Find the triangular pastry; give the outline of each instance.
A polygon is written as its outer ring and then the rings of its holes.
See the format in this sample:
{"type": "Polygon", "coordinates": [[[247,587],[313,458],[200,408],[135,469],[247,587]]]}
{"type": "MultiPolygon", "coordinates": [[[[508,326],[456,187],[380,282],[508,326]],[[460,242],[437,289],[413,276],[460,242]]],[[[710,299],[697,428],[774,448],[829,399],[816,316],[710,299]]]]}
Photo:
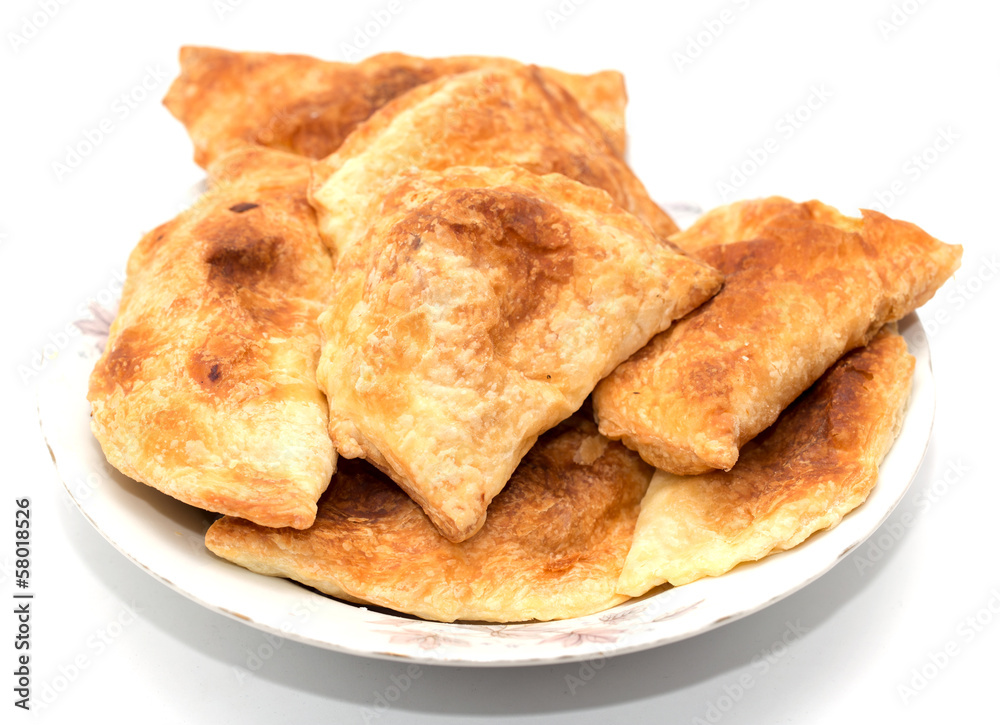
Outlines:
{"type": "Polygon", "coordinates": [[[130,257],[121,303],[106,348],[91,376],[92,427],[110,463],[127,475],[197,507],[247,518],[268,526],[309,527],[315,515],[317,498],[328,485],[336,457],[327,430],[327,405],[314,377],[320,345],[317,318],[327,298],[333,263],[317,232],[315,218],[305,196],[310,172],[305,158],[253,147],[220,159],[209,169],[221,182],[189,210],[144,236],[130,257]]]}
{"type": "Polygon", "coordinates": [[[538,436],[579,408],[598,381],[653,336],[716,292],[722,278],[714,269],[673,250],[640,221],[615,205],[606,193],[555,174],[538,176],[517,167],[457,168],[441,173],[419,172],[400,175],[371,215],[367,233],[339,260],[331,304],[321,318],[323,352],[316,377],[329,400],[331,434],[341,455],[367,458],[397,481],[423,508],[445,536],[456,542],[470,537],[482,526],[488,506],[538,436]]]}
{"type": "Polygon", "coordinates": [[[898,434],[911,384],[914,362],[901,335],[885,329],[866,347],[849,352],[779,418],[776,424],[744,446],[737,464],[728,472],[714,471],[694,476],[678,476],[658,470],[643,501],[632,545],[617,591],[635,597],[664,582],[679,586],[703,577],[723,574],[742,562],[758,560],[773,552],[792,548],[815,532],[835,525],[849,512],[864,502],[877,481],[879,465],[898,434]]]}
{"type": "Polygon", "coordinates": [[[941,243],[915,226],[869,210],[859,219],[851,219],[818,202],[798,204],[776,197],[764,201],[740,202],[711,213],[673,240],[727,275],[721,293],[656,338],[599,384],[594,393],[594,407],[602,434],[622,441],[656,467],[684,476],[735,465],[740,447],[774,422],[780,412],[844,353],[867,342],[884,323],[901,318],[928,300],[959,266],[961,247],[941,243]]]}
{"type": "MultiPolygon", "coordinates": [[[[472,56],[427,59],[396,53],[379,54],[355,63],[330,62],[303,55],[227,51],[219,48],[187,46],[180,50],[181,74],[172,84],[163,102],[172,114],[185,125],[195,146],[195,162],[204,167],[223,154],[246,144],[260,145],[320,159],[335,151],[352,130],[381,106],[410,89],[440,77],[486,67],[517,68],[522,64],[509,59],[472,56]]],[[[623,156],[625,145],[624,114],[627,97],[621,74],[610,70],[584,76],[545,68],[544,75],[568,90],[599,125],[616,152],[623,156]]]]}
{"type": "Polygon", "coordinates": [[[415,169],[438,171],[454,166],[489,166],[518,165],[537,174],[558,173],[608,192],[618,205],[639,217],[664,239],[678,230],[671,218],[651,200],[642,184],[606,140],[595,122],[582,110],[573,97],[534,66],[509,69],[487,69],[439,79],[415,89],[386,105],[356,129],[336,152],[316,165],[309,198],[317,209],[321,235],[337,256],[363,234],[373,206],[379,203],[384,188],[400,172],[415,169]]]}
{"type": "Polygon", "coordinates": [[[229,516],[216,521],[208,531],[205,544],[215,553],[258,573],[291,578],[335,597],[377,605],[432,620],[515,621],[565,619],[604,610],[628,599],[614,591],[631,540],[642,497],[653,471],[637,455],[599,435],[592,423],[578,415],[541,437],[492,504],[490,518],[475,537],[456,545],[440,535],[416,504],[391,481],[364,462],[343,460],[329,488],[320,501],[316,522],[309,530],[271,529],[229,516]]]}

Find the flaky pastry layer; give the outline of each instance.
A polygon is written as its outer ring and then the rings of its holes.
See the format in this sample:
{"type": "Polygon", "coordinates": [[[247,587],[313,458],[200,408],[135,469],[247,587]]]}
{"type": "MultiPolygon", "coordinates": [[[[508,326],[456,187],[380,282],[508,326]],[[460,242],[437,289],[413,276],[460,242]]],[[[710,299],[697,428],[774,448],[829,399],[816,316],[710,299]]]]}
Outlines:
{"type": "Polygon", "coordinates": [[[319,353],[318,316],[328,297],[332,262],[317,233],[315,217],[307,201],[308,162],[302,158],[255,147],[222,158],[210,168],[217,185],[192,208],[146,235],[130,256],[122,299],[106,348],[91,376],[92,428],[110,463],[127,475],[183,501],[207,510],[236,515],[270,526],[308,527],[315,516],[316,502],[333,473],[335,455],[327,429],[327,405],[314,377],[319,353]]]}
{"type": "Polygon", "coordinates": [[[570,618],[603,610],[628,599],[614,591],[652,471],[637,455],[599,435],[592,423],[578,416],[542,437],[514,473],[509,485],[494,500],[488,522],[475,536],[457,545],[441,536],[419,508],[402,490],[365,462],[344,460],[320,503],[316,523],[309,530],[271,529],[228,516],[219,520],[208,531],[205,544],[218,555],[259,573],[291,578],[339,598],[378,605],[436,621],[470,620],[503,622],[570,618]]]}
{"type": "Polygon", "coordinates": [[[316,164],[310,198],[318,214],[321,235],[337,256],[364,233],[373,209],[399,173],[414,169],[439,171],[455,166],[490,166],[517,165],[537,174],[557,173],[608,192],[618,205],[639,217],[664,239],[678,230],[671,218],[651,200],[642,184],[608,142],[598,125],[584,112],[572,96],[537,67],[493,68],[444,77],[416,88],[390,102],[358,127],[335,153],[316,164]]]}
{"type": "Polygon", "coordinates": [[[717,291],[722,278],[713,268],[674,251],[638,219],[617,207],[606,193],[554,174],[541,177],[517,167],[499,168],[455,168],[442,173],[416,172],[401,175],[371,217],[368,233],[339,260],[332,303],[320,319],[324,344],[317,377],[330,402],[330,431],[341,456],[368,458],[411,494],[446,537],[458,542],[471,536],[482,526],[488,506],[538,436],[578,409],[598,381],[654,335],[717,291]]]}
{"type": "Polygon", "coordinates": [[[758,560],[773,552],[792,548],[815,532],[835,525],[849,512],[865,501],[877,481],[879,465],[899,433],[911,385],[914,362],[901,335],[885,329],[867,346],[848,353],[766,431],[745,446],[736,465],[729,472],[715,471],[695,476],[678,476],[658,470],[644,499],[632,546],[618,585],[618,592],[636,597],[665,581],[678,586],[704,577],[721,575],[741,562],[758,560]]]}
{"type": "Polygon", "coordinates": [[[866,344],[884,323],[899,319],[926,302],[959,266],[962,247],[943,244],[913,225],[867,210],[861,219],[851,219],[818,202],[798,204],[774,196],[766,200],[736,203],[712,212],[673,240],[727,275],[724,287],[717,296],[663,333],[600,383],[594,393],[594,406],[601,432],[632,447],[654,466],[682,476],[731,467],[737,462],[740,447],[774,422],[781,411],[847,351],[866,344]]]}
{"type": "MultiPolygon", "coordinates": [[[[445,76],[486,67],[517,68],[522,64],[510,59],[472,56],[426,59],[395,53],[378,54],[356,63],[329,62],[303,55],[227,51],[219,48],[185,46],[180,51],[181,74],[172,84],[163,102],[173,115],[184,124],[195,146],[195,162],[204,167],[231,150],[247,145],[260,145],[317,159],[333,153],[357,125],[390,100],[420,85],[445,76]]],[[[545,68],[542,73],[571,93],[587,113],[593,117],[618,155],[624,156],[625,142],[624,112],[627,99],[622,75],[611,70],[582,76],[545,68]]]]}

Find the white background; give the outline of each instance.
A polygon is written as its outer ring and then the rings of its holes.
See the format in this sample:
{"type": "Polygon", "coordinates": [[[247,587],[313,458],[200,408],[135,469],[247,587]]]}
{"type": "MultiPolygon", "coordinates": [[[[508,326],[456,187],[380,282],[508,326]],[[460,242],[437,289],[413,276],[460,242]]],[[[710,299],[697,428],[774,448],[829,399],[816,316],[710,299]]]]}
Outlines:
{"type": "MultiPolygon", "coordinates": [[[[98,714],[103,722],[426,722],[484,720],[583,722],[960,722],[995,717],[1000,665],[1000,570],[998,566],[997,385],[998,238],[996,225],[1000,72],[1000,4],[986,0],[795,2],[791,0],[635,3],[608,0],[486,3],[399,0],[401,11],[370,39],[356,33],[387,2],[169,2],[69,2],[64,5],[24,0],[5,0],[1,13],[0,258],[3,324],[3,461],[0,549],[5,599],[13,601],[13,499],[32,497],[33,684],[36,694],[57,682],[63,691],[39,719],[49,723],[98,714]],[[630,161],[658,202],[692,201],[705,209],[729,200],[717,185],[771,137],[777,148],[733,190],[739,197],[780,194],[797,199],[819,198],[848,212],[877,203],[965,250],[964,267],[920,313],[929,330],[937,388],[937,419],[924,465],[899,508],[873,539],[820,580],[760,613],[684,642],[614,659],[590,674],[577,665],[491,670],[424,668],[387,711],[375,705],[405,673],[406,664],[357,658],[285,641],[248,679],[235,676],[264,641],[261,632],[199,607],[139,570],[104,541],[75,509],[56,476],[37,426],[35,391],[47,372],[40,362],[88,300],[115,285],[128,252],[144,231],[174,215],[202,173],[193,163],[185,131],[160,105],[182,43],[301,53],[342,60],[360,39],[363,55],[395,49],[421,55],[498,54],[581,72],[610,68],[625,72],[629,90],[630,161]],[[106,117],[114,127],[79,166],[58,179],[52,165],[106,117]],[[145,81],[154,89],[125,115],[115,101],[145,81]],[[811,98],[814,107],[797,129],[781,120],[811,98]],[[780,641],[791,622],[809,630],[786,647],[780,641]],[[590,676],[584,687],[571,686],[569,677],[590,676]],[[82,655],[88,667],[74,674],[73,662],[82,655]],[[923,169],[911,159],[926,154],[923,169]]],[[[0,615],[0,706],[4,723],[32,718],[13,707],[14,614],[0,615]]]]}

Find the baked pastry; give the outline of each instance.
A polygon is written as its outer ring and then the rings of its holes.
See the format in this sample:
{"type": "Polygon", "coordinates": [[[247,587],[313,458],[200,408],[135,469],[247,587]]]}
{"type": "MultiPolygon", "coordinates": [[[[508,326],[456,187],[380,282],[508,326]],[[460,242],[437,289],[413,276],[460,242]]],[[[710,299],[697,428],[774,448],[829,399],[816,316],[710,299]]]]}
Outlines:
{"type": "MultiPolygon", "coordinates": [[[[426,59],[395,53],[378,54],[356,64],[324,61],[304,55],[234,52],[216,48],[185,46],[180,51],[181,74],[172,84],[163,102],[173,115],[185,125],[195,146],[195,162],[204,167],[224,153],[247,144],[261,145],[317,159],[331,154],[360,122],[393,98],[417,86],[440,77],[485,67],[517,68],[522,64],[509,59],[472,56],[426,59]]],[[[599,125],[618,154],[623,156],[625,147],[624,112],[627,99],[622,74],[612,71],[580,76],[547,68],[542,73],[568,90],[599,125]]]]}
{"type": "Polygon", "coordinates": [[[846,232],[860,232],[863,227],[863,219],[844,216],[834,208],[815,200],[799,203],[777,196],[745,200],[712,209],[700,216],[690,227],[671,236],[669,240],[689,253],[696,254],[701,250],[709,247],[757,238],[766,232],[769,225],[780,219],[783,224],[811,222],[833,226],[846,232]]]}
{"type": "Polygon", "coordinates": [[[638,451],[651,465],[678,474],[696,474],[712,469],[731,469],[737,460],[740,447],[774,422],[780,412],[845,352],[868,342],[884,323],[901,318],[928,300],[960,264],[961,247],[941,243],[915,226],[872,211],[863,211],[863,219],[850,219],[815,201],[801,205],[775,197],[766,202],[740,202],[709,214],[690,231],[671,238],[726,274],[725,287],[716,297],[646,346],[596,387],[593,404],[602,433],[638,451]]]}
{"type": "Polygon", "coordinates": [[[321,318],[323,348],[317,378],[330,403],[330,431],[341,456],[366,458],[389,475],[423,507],[432,521],[452,542],[467,539],[482,526],[490,500],[499,492],[537,436],[577,410],[597,382],[653,336],[713,294],[723,279],[714,269],[673,250],[638,219],[617,207],[606,193],[555,174],[539,176],[518,167],[454,168],[441,173],[415,171],[399,175],[370,215],[368,232],[339,259],[331,304],[321,318]]]}
{"type": "Polygon", "coordinates": [[[588,185],[606,190],[618,205],[639,217],[664,239],[678,230],[671,218],[651,200],[642,184],[610,146],[595,123],[566,91],[534,66],[500,70],[493,68],[445,77],[415,89],[387,104],[357,128],[336,153],[316,164],[310,198],[318,214],[321,235],[337,255],[364,233],[366,224],[386,185],[392,185],[395,174],[413,168],[438,171],[454,166],[488,166],[517,165],[539,174],[557,172],[588,185]]]}
{"type": "Polygon", "coordinates": [[[653,471],[637,455],[597,434],[596,426],[578,415],[541,437],[492,504],[489,520],[476,536],[456,545],[440,535],[415,503],[393,483],[363,461],[342,461],[330,487],[321,499],[315,524],[309,530],[271,529],[229,516],[216,521],[207,532],[206,546],[220,556],[261,574],[287,577],[339,598],[376,605],[437,621],[472,620],[501,622],[560,619],[586,615],[615,605],[628,599],[614,591],[631,540],[641,500],[653,471]]]}
{"type": "Polygon", "coordinates": [[[326,402],[314,379],[319,349],[318,316],[328,298],[332,261],[317,232],[314,214],[306,198],[310,163],[301,157],[257,147],[235,152],[212,165],[211,174],[225,179],[192,208],[146,235],[130,256],[121,304],[106,347],[91,376],[92,428],[110,463],[128,476],[202,509],[240,516],[268,526],[308,527],[314,519],[317,500],[330,481],[336,459],[328,432],[326,402]]]}
{"type": "Polygon", "coordinates": [[[867,347],[856,349],[837,362],[812,388],[781,415],[776,424],[745,445],[738,462],[729,472],[713,471],[695,476],[678,476],[658,470],[643,501],[633,541],[617,591],[635,597],[664,582],[679,586],[706,576],[722,575],[741,562],[758,560],[773,552],[793,548],[815,532],[836,525],[842,517],[865,501],[878,479],[878,467],[899,432],[911,384],[914,362],[901,335],[884,329],[867,347]]]}

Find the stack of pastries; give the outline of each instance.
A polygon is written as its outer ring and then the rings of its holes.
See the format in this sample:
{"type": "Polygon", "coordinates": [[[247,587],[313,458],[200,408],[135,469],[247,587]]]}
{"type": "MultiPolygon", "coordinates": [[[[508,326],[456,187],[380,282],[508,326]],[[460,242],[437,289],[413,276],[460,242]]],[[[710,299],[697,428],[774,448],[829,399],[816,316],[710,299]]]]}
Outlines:
{"type": "Polygon", "coordinates": [[[350,65],[297,56],[186,48],[165,105],[187,128],[211,187],[194,206],[146,235],[130,256],[120,310],[90,381],[93,430],[110,463],[127,475],[192,505],[224,515],[209,528],[205,544],[218,555],[261,574],[287,577],[338,598],[440,621],[525,621],[569,618],[600,611],[664,584],[681,585],[795,545],[864,502],[904,417],[914,362],[893,323],[927,301],[960,264],[961,247],[941,243],[915,226],[869,211],[854,219],[818,202],[796,203],[779,197],[739,202],[710,211],[684,232],[654,203],[625,161],[624,83],[614,71],[585,76],[485,57],[426,59],[387,53],[350,65]]]}

